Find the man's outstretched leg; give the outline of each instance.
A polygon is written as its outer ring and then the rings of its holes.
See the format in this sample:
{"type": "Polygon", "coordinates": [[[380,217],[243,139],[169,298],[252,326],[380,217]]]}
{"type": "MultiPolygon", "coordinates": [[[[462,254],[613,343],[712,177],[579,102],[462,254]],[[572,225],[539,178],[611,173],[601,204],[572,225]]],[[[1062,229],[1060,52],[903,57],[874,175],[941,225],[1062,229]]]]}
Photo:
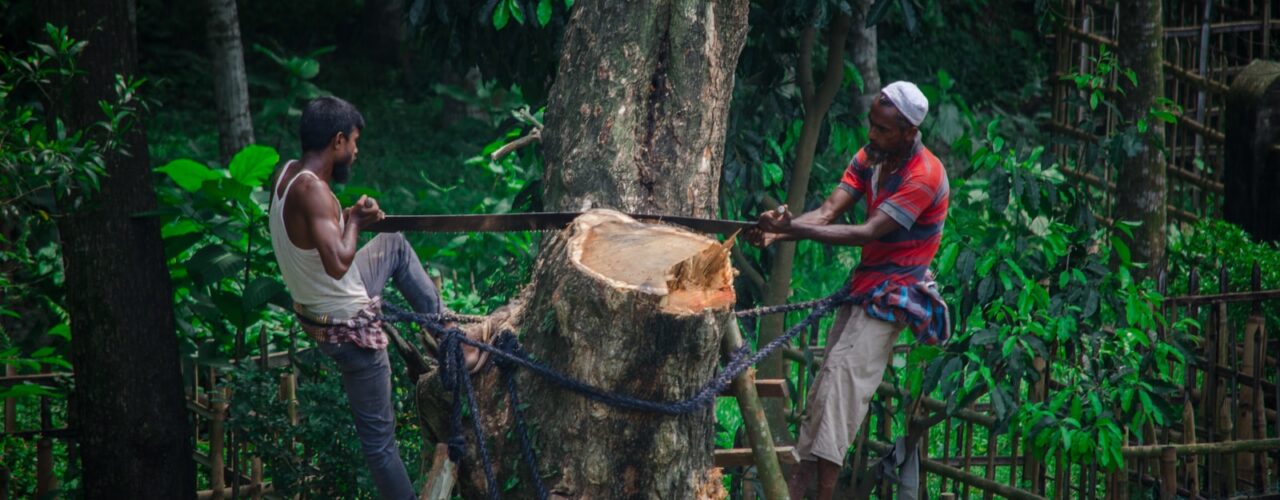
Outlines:
{"type": "MultiPolygon", "coordinates": [[[[359,250],[355,258],[355,264],[361,275],[366,291],[370,297],[382,295],[389,278],[395,287],[405,298],[415,312],[430,314],[444,312],[439,292],[435,284],[426,273],[421,262],[412,247],[401,233],[383,233],[375,237],[359,250]]],[[[462,348],[467,368],[475,365],[479,358],[479,350],[464,344],[462,348]]]]}

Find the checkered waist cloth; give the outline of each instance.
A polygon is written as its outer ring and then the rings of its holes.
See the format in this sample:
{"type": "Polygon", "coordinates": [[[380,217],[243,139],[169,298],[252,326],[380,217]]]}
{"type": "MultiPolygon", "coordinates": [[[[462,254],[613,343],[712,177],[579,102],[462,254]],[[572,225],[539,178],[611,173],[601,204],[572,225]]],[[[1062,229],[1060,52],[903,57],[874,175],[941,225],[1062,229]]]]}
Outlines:
{"type": "Polygon", "coordinates": [[[381,297],[374,297],[372,302],[353,316],[342,320],[336,320],[324,315],[316,315],[306,310],[302,305],[294,303],[294,312],[301,322],[304,332],[316,342],[335,344],[347,342],[369,349],[386,349],[389,340],[381,327],[381,323],[378,319],[381,309],[381,297]]]}

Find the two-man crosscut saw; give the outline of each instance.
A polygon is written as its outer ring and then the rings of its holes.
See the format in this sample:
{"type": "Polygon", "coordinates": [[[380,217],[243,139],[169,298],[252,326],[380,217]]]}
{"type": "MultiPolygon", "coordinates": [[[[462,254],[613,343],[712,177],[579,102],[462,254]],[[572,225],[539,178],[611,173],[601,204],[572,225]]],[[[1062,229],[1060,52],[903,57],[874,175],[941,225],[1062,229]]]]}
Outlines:
{"type": "MultiPolygon", "coordinates": [[[[397,232],[404,231],[464,233],[469,232],[494,232],[559,230],[568,226],[582,212],[541,212],[535,213],[493,214],[487,215],[410,215],[386,216],[383,220],[369,225],[363,230],[375,232],[397,232]]],[[[636,220],[679,225],[704,233],[730,234],[755,227],[757,222],[749,222],[666,215],[626,214],[636,220]]]]}

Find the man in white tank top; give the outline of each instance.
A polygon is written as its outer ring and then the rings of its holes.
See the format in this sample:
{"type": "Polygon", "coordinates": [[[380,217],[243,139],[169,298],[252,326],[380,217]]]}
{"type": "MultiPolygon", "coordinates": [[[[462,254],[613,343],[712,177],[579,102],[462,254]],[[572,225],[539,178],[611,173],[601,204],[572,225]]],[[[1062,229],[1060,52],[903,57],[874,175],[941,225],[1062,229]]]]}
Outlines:
{"type": "MultiPolygon", "coordinates": [[[[284,279],[300,315],[326,327],[304,325],[304,329],[339,366],[366,462],[383,499],[414,499],[413,488],[395,442],[395,419],[385,335],[376,319],[382,291],[390,278],[415,311],[432,314],[442,311],[439,294],[407,240],[400,234],[379,234],[363,248],[357,249],[360,229],[385,217],[375,200],[362,196],[354,206],[342,209],[329,184],[346,182],[358,152],[357,142],[365,121],[354,105],[335,97],[322,97],[309,102],[301,116],[300,133],[303,157],[282,167],[273,186],[270,222],[272,243],[284,279]]],[[[464,348],[469,366],[479,357],[473,348],[464,348]]]]}

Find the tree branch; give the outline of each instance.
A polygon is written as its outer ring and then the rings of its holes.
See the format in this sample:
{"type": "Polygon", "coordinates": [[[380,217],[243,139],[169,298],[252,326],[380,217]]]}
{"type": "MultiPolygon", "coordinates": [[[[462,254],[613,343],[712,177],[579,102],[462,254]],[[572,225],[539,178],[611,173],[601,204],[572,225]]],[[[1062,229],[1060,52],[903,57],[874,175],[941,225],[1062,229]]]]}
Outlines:
{"type": "Polygon", "coordinates": [[[815,96],[817,105],[823,108],[821,113],[825,115],[826,107],[830,106],[843,81],[843,68],[846,39],[850,30],[851,18],[848,14],[839,13],[833,19],[828,32],[828,44],[826,69],[823,81],[815,96]]]}
{"type": "Polygon", "coordinates": [[[494,152],[490,155],[492,161],[497,161],[509,154],[534,142],[540,142],[541,128],[535,128],[530,132],[524,136],[503,146],[494,152]]]}
{"type": "Polygon", "coordinates": [[[816,33],[816,29],[811,22],[806,26],[802,32],[798,56],[799,56],[797,74],[797,78],[801,91],[802,102],[807,112],[812,105],[812,100],[815,92],[812,71],[812,61],[811,63],[812,49],[816,33]]]}

